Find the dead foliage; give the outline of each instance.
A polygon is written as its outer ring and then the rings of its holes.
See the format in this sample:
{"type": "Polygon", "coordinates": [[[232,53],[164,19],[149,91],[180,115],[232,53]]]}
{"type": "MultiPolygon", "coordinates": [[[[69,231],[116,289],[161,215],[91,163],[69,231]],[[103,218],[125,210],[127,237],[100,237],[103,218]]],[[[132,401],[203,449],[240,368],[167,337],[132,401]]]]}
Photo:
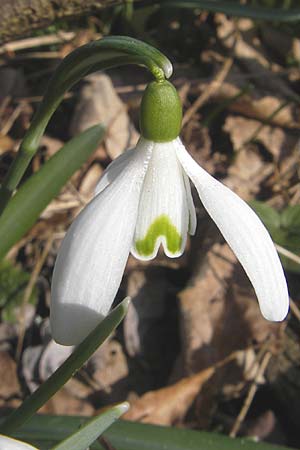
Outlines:
{"type": "MultiPolygon", "coordinates": [[[[127,419],[164,425],[178,425],[210,430],[219,430],[232,435],[241,434],[280,443],[297,444],[290,437],[281,415],[287,415],[296,430],[299,413],[299,312],[300,290],[299,275],[287,274],[294,311],[283,325],[270,323],[262,319],[253,289],[235,257],[210,220],[194,193],[198,223],[196,235],[189,240],[185,254],[177,260],[167,259],[161,252],[153,262],[141,263],[130,256],[117,300],[126,294],[132,296],[132,303],[123,325],[95,354],[84,368],[42,409],[44,413],[90,415],[112,402],[129,399],[131,406],[127,419]]],[[[280,210],[288,205],[298,205],[300,200],[299,155],[299,72],[286,64],[286,55],[299,61],[299,40],[270,25],[262,28],[250,20],[229,18],[223,14],[214,14],[212,20],[201,14],[193,23],[195,33],[210,27],[211,39],[199,48],[198,42],[191,62],[176,65],[173,81],[179,91],[184,107],[182,138],[193,157],[204,167],[246,200],[259,199],[280,210]],[[199,61],[206,71],[206,76],[198,72],[199,61]]],[[[66,98],[46,134],[26,176],[38,170],[70,137],[100,121],[108,127],[105,139],[95,153],[73,177],[45,210],[36,224],[9,253],[8,260],[31,274],[28,285],[38,287],[38,304],[31,308],[24,295],[23,311],[28,320],[18,319],[17,323],[0,323],[1,408],[16,406],[25,393],[34,390],[70,353],[52,341],[48,326],[51,275],[59,244],[72,220],[93,196],[97,181],[109,163],[137,141],[138,105],[147,79],[141,71],[130,68],[106,74],[91,75],[66,98]]],[[[65,35],[49,35],[47,43],[26,40],[1,49],[0,53],[8,62],[8,67],[0,66],[0,178],[6,173],[39,99],[28,76],[12,64],[26,55],[34,61],[35,45],[45,46],[44,59],[48,61],[54,56],[46,45],[57,45],[56,58],[60,58],[77,46],[97,36],[89,31],[65,35]]]]}

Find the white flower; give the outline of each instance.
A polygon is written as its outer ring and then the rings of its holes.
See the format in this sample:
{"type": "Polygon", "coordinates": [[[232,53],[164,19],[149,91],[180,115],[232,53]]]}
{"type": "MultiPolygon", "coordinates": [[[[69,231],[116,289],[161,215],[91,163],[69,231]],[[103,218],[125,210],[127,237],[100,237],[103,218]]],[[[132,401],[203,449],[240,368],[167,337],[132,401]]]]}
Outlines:
{"type": "Polygon", "coordinates": [[[60,249],[53,275],[51,317],[52,331],[55,339],[64,345],[78,344],[109,311],[120,284],[129,253],[142,260],[149,260],[156,256],[160,243],[168,257],[178,257],[183,253],[188,233],[193,234],[196,227],[196,216],[190,189],[189,177],[197,189],[201,202],[216,224],[244,268],[255,290],[263,316],[270,320],[279,321],[284,319],[288,311],[288,295],[286,282],[280,261],[270,236],[261,221],[249,206],[233,192],[210,175],[193,160],[179,138],[163,143],[156,143],[141,137],[135,149],[126,152],[110,164],[97,186],[97,195],[78,216],[69,229],[60,249]]]}
{"type": "Polygon", "coordinates": [[[22,441],[17,440],[3,435],[0,435],[0,450],[38,450],[34,447],[22,441]]]}

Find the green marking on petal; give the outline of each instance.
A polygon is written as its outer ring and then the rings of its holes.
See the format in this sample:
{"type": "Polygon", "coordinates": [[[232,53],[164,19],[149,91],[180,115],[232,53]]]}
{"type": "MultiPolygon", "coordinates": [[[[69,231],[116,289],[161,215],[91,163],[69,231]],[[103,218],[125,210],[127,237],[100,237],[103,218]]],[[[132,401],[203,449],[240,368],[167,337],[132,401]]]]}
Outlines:
{"type": "Polygon", "coordinates": [[[151,255],[154,251],[155,244],[159,236],[165,236],[166,240],[167,246],[168,251],[173,254],[179,253],[181,248],[182,242],[182,237],[178,232],[176,228],[171,222],[167,215],[161,215],[151,224],[144,239],[136,240],[135,247],[137,252],[142,256],[147,256],[151,255]]]}

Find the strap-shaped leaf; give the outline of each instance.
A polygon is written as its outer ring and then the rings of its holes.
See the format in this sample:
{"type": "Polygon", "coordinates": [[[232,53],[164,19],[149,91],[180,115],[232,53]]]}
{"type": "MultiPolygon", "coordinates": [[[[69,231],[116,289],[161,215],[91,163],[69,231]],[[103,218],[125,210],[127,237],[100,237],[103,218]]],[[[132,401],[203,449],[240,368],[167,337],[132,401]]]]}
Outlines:
{"type": "Polygon", "coordinates": [[[129,298],[126,298],[92,331],[82,343],[78,345],[74,351],[66,361],[29,397],[1,424],[1,431],[6,434],[11,434],[28,420],[75,374],[119,324],[124,317],[127,311],[129,303],[129,298]]]}
{"type": "Polygon", "coordinates": [[[32,226],[38,218],[41,213],[50,202],[58,193],[75,171],[79,169],[89,156],[98,146],[104,134],[104,130],[102,126],[98,125],[92,127],[70,141],[65,145],[43,165],[41,169],[29,178],[22,186],[16,194],[11,200],[0,218],[0,259],[4,257],[7,252],[32,226]]]}
{"type": "MultiPolygon", "coordinates": [[[[103,437],[111,447],[117,450],[287,450],[287,447],[279,446],[268,443],[259,443],[252,441],[248,438],[230,438],[221,434],[185,429],[158,426],[131,422],[120,420],[115,423],[104,433],[103,437]]],[[[82,417],[58,416],[36,416],[17,433],[16,437],[23,439],[43,448],[49,448],[49,443],[54,444],[76,430],[80,424],[84,423],[86,419],[82,417]]],[[[104,446],[97,442],[91,445],[91,450],[104,450],[104,446]]]]}
{"type": "Polygon", "coordinates": [[[122,415],[128,410],[129,404],[125,402],[114,406],[110,408],[95,418],[93,418],[85,423],[80,429],[51,449],[52,450],[85,450],[109,427],[122,415]]]}

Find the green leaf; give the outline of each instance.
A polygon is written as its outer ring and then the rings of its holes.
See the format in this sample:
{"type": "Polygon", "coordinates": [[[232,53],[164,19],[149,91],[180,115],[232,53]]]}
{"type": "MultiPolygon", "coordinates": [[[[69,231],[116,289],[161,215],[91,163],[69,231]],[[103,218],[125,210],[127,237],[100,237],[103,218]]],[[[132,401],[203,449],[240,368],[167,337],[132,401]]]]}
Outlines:
{"type": "Polygon", "coordinates": [[[247,4],[248,5],[243,5],[237,2],[227,1],[205,0],[193,0],[189,1],[177,0],[169,0],[162,2],[162,6],[169,7],[176,7],[192,9],[197,8],[213,12],[222,12],[229,15],[241,17],[248,17],[254,19],[268,20],[280,22],[295,22],[300,20],[300,8],[292,8],[288,10],[281,8],[275,8],[254,6],[247,4]]]}
{"type": "Polygon", "coordinates": [[[280,226],[280,215],[275,209],[263,202],[254,200],[248,203],[257,214],[265,225],[271,234],[272,234],[278,230],[280,226]]]}
{"type": "MultiPolygon", "coordinates": [[[[16,313],[18,308],[22,303],[24,297],[25,289],[30,278],[30,274],[15,266],[10,261],[6,260],[1,262],[0,263],[0,300],[1,316],[3,321],[14,323],[17,321],[16,313]]],[[[35,304],[37,299],[36,289],[34,288],[29,300],[30,304],[35,304]]]]}
{"type": "Polygon", "coordinates": [[[299,234],[298,235],[300,240],[300,205],[293,205],[295,206],[290,206],[283,210],[282,214],[281,215],[281,225],[285,228],[290,232],[299,234]]]}
{"type": "Polygon", "coordinates": [[[85,450],[109,427],[122,415],[128,410],[129,405],[125,402],[112,407],[98,416],[86,422],[80,429],[64,440],[57,445],[52,448],[52,450],[85,450]]]}
{"type": "Polygon", "coordinates": [[[60,190],[77,169],[78,170],[90,155],[97,147],[103,136],[104,130],[102,126],[98,125],[92,127],[70,141],[65,145],[52,157],[45,163],[39,171],[34,174],[23,184],[19,190],[11,200],[0,218],[0,259],[2,259],[12,246],[29,230],[52,199],[57,196],[60,190]]]}
{"type": "MultiPolygon", "coordinates": [[[[300,205],[293,205],[295,206],[290,206],[284,209],[281,214],[281,228],[282,232],[280,237],[275,241],[280,245],[286,249],[299,256],[300,256],[300,205]]],[[[300,273],[300,264],[299,264],[287,257],[280,255],[281,260],[286,270],[298,273],[300,273]]]]}
{"type": "MultiPolygon", "coordinates": [[[[120,420],[115,423],[104,433],[103,437],[111,446],[117,450],[242,450],[287,450],[287,447],[278,446],[266,443],[257,443],[245,438],[230,438],[221,434],[185,429],[158,426],[124,421],[120,420]]],[[[32,418],[29,423],[13,435],[39,446],[43,450],[48,448],[78,429],[79,426],[86,422],[86,418],[81,417],[61,416],[50,416],[40,415],[32,418]]],[[[104,450],[104,448],[100,443],[96,442],[90,446],[91,450],[104,450]]]]}
{"type": "Polygon", "coordinates": [[[21,404],[19,408],[10,415],[1,426],[0,433],[10,434],[21,426],[29,419],[74,375],[113,331],[124,317],[127,311],[130,299],[126,298],[123,302],[118,305],[87,337],[82,343],[78,345],[74,351],[70,356],[43,384],[21,404]]]}
{"type": "MultiPolygon", "coordinates": [[[[265,203],[257,201],[250,201],[250,205],[258,215],[270,233],[272,238],[275,243],[298,255],[300,254],[300,205],[292,206],[288,207],[280,213],[265,203]]],[[[280,254],[280,258],[285,270],[300,273],[300,265],[293,261],[289,258],[280,254]]]]}

